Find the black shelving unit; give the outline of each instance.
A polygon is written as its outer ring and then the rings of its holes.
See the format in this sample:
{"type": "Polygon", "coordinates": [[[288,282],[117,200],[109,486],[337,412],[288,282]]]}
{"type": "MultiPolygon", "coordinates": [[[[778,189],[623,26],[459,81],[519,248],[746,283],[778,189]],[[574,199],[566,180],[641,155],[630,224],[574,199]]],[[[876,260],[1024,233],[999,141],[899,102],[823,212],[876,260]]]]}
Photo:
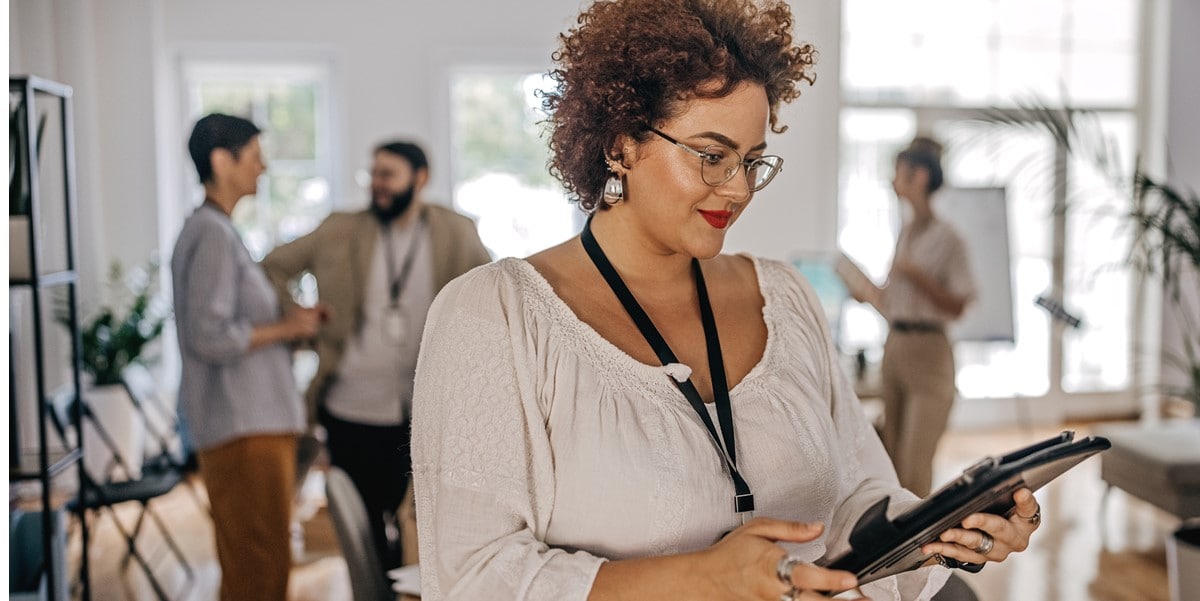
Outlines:
{"type": "MultiPolygon", "coordinates": [[[[28,271],[10,275],[10,299],[15,290],[28,291],[33,318],[28,325],[29,337],[16,340],[10,327],[10,451],[15,451],[10,460],[10,482],[37,480],[40,486],[42,551],[41,566],[48,600],[66,598],[68,591],[59,590],[59,580],[69,580],[57,570],[67,570],[66,562],[58,563],[52,555],[61,525],[53,518],[66,503],[52,496],[55,477],[72,472],[78,476],[77,494],[82,496],[89,485],[83,469],[82,403],[71,401],[67,428],[74,432],[73,446],[64,439],[62,449],[52,449],[47,420],[54,419],[53,395],[50,370],[56,368],[48,355],[48,324],[54,324],[56,316],[65,322],[69,344],[68,367],[71,399],[81,399],[81,342],[78,304],[77,249],[75,219],[76,207],[72,96],[71,86],[34,76],[10,76],[10,148],[19,167],[14,174],[10,168],[10,232],[13,217],[27,217],[28,230],[24,241],[10,239],[10,252],[26,255],[28,271]],[[21,456],[28,453],[32,441],[20,440],[19,407],[28,406],[31,394],[36,400],[37,415],[36,468],[27,467],[21,456]],[[32,346],[33,390],[22,390],[12,359],[20,350],[14,345],[32,346]],[[43,144],[62,154],[45,163],[61,169],[61,181],[43,179],[43,144]],[[41,135],[46,125],[43,114],[58,118],[48,130],[60,133],[45,141],[41,135]],[[12,199],[12,178],[24,178],[17,185],[28,193],[12,199]],[[43,191],[42,181],[54,184],[43,191]],[[28,248],[13,247],[26,242],[28,248]]],[[[84,601],[90,601],[87,520],[81,503],[74,511],[82,541],[78,589],[84,601]]]]}

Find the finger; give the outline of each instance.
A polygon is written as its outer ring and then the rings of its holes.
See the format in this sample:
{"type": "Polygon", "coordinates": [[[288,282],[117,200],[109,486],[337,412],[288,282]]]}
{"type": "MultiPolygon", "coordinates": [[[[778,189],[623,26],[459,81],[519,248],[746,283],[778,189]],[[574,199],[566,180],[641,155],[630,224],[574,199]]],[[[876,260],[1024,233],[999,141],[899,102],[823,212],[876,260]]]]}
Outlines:
{"type": "Polygon", "coordinates": [[[1012,527],[1012,522],[1007,518],[998,515],[987,513],[976,513],[968,516],[961,524],[961,529],[972,530],[980,530],[988,532],[994,535],[1001,532],[1005,527],[1012,527]]]}
{"type": "Polygon", "coordinates": [[[1014,493],[1014,500],[1016,507],[1015,515],[1028,522],[1032,517],[1038,513],[1040,507],[1032,492],[1028,488],[1023,488],[1014,493]]]}
{"type": "MultiPolygon", "coordinates": [[[[985,556],[974,551],[959,544],[951,542],[933,542],[925,545],[921,548],[922,554],[932,555],[939,554],[947,558],[952,558],[961,562],[976,563],[983,563],[994,560],[989,557],[985,556]]],[[[995,554],[994,548],[989,554],[995,554]]]]}
{"type": "MultiPolygon", "coordinates": [[[[963,550],[971,553],[974,557],[989,561],[1001,561],[1014,551],[1023,551],[1028,545],[1028,536],[1021,531],[1012,524],[1005,521],[1000,529],[988,531],[979,530],[952,529],[943,533],[939,542],[955,545],[963,550]],[[984,555],[974,550],[979,548],[984,542],[985,536],[990,536],[992,540],[992,547],[984,555]]],[[[959,559],[964,559],[953,552],[942,552],[947,549],[943,547],[929,552],[934,553],[939,553],[959,559]]],[[[978,562],[980,559],[965,559],[967,561],[978,562]]]]}
{"type": "Polygon", "coordinates": [[[805,563],[797,565],[792,572],[792,583],[796,588],[807,591],[830,591],[839,592],[857,587],[857,580],[852,573],[839,570],[832,570],[805,563]]]}
{"type": "Polygon", "coordinates": [[[831,599],[832,598],[814,591],[803,591],[792,598],[797,601],[819,601],[831,599]]]}
{"type": "MultiPolygon", "coordinates": [[[[814,591],[804,591],[794,598],[798,601],[818,601],[831,599],[834,597],[826,596],[814,591]]],[[[839,598],[839,601],[871,601],[864,597],[855,597],[850,599],[843,598],[839,598]]]]}
{"type": "Polygon", "coordinates": [[[982,543],[983,537],[982,533],[974,530],[956,529],[945,531],[939,538],[940,542],[955,544],[967,549],[972,549],[979,546],[982,543]]]}
{"type": "Polygon", "coordinates": [[[807,542],[816,539],[823,531],[824,525],[819,522],[810,523],[779,520],[768,518],[755,518],[737,530],[749,534],[762,537],[772,541],[807,542]]]}

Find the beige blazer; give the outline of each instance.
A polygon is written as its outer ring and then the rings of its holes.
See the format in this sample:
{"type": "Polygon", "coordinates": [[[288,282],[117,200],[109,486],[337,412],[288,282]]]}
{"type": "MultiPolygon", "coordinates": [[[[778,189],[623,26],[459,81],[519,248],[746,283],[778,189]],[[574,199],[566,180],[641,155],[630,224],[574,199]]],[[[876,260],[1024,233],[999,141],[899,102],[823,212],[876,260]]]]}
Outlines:
{"type": "MultiPolygon", "coordinates": [[[[275,288],[284,312],[295,306],[289,287],[291,281],[308,271],[316,278],[321,302],[331,306],[333,316],[322,327],[315,344],[320,365],[305,394],[309,423],[315,423],[316,412],[339,364],[348,339],[363,324],[362,304],[374,248],[381,229],[378,221],[368,210],[351,213],[332,213],[310,234],[276,248],[262,260],[261,265],[275,288]]],[[[435,293],[451,280],[477,266],[490,262],[490,256],[480,240],[474,222],[467,217],[439,205],[423,204],[420,209],[428,226],[432,244],[435,293]]]]}

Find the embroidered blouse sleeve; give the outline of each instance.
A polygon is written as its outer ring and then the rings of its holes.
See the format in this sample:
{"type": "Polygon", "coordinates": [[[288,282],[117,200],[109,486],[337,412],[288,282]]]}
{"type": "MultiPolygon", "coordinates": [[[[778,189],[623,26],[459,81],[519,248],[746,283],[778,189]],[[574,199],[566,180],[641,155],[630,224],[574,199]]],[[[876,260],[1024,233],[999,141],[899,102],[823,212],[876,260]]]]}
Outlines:
{"type": "MultiPolygon", "coordinates": [[[[842,368],[818,298],[811,285],[794,270],[784,266],[792,279],[791,288],[802,297],[801,305],[808,308],[809,316],[822,331],[821,338],[824,342],[824,359],[831,393],[830,409],[837,440],[831,442],[840,449],[839,457],[843,459],[840,501],[835,509],[827,535],[827,556],[837,555],[847,550],[850,532],[860,516],[874,503],[885,496],[892,497],[888,515],[894,516],[919,501],[913,494],[899,485],[891,461],[865,413],[849,379],[842,368]]],[[[948,570],[939,567],[925,568],[865,585],[862,590],[870,599],[883,600],[926,601],[941,588],[949,574],[948,570]]]]}
{"type": "Polygon", "coordinates": [[[585,600],[603,558],[551,547],[543,542],[553,503],[554,474],[548,435],[531,374],[539,369],[526,328],[520,289],[499,263],[478,268],[450,283],[438,296],[429,313],[418,362],[414,394],[412,453],[424,600],[461,599],[585,600]]]}

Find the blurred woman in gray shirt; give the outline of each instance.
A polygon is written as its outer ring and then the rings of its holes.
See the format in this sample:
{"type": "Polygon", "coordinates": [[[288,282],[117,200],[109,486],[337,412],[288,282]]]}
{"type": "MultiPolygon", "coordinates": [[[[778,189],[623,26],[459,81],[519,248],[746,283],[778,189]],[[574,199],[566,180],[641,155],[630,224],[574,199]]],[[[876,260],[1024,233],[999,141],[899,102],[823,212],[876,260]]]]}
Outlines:
{"type": "Polygon", "coordinates": [[[315,337],[321,320],[318,309],[297,308],[281,318],[278,300],[266,276],[250,256],[229,219],[239,199],[256,193],[258,176],[265,172],[257,127],[245,119],[213,113],[197,121],[189,140],[189,151],[205,189],[205,202],[187,219],[177,241],[171,262],[175,311],[182,365],[179,401],[198,455],[199,466],[211,503],[219,562],[222,570],[221,600],[285,601],[290,564],[289,527],[294,485],[297,435],[305,428],[305,415],[291,370],[291,342],[315,337]]]}

